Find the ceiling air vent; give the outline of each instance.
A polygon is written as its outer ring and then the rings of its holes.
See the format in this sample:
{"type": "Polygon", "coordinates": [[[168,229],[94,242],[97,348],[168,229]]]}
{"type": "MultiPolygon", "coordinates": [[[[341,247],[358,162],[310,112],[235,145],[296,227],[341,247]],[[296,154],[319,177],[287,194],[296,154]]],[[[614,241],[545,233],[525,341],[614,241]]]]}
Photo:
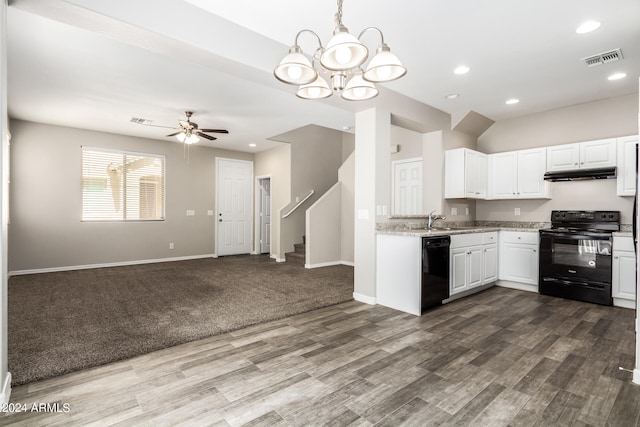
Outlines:
{"type": "Polygon", "coordinates": [[[147,119],[132,117],[130,121],[131,122],[144,125],[150,124],[152,121],[147,119]]]}
{"type": "Polygon", "coordinates": [[[592,67],[600,65],[611,62],[614,62],[624,58],[620,48],[614,50],[608,51],[600,54],[587,57],[580,59],[585,62],[588,67],[592,67]]]}

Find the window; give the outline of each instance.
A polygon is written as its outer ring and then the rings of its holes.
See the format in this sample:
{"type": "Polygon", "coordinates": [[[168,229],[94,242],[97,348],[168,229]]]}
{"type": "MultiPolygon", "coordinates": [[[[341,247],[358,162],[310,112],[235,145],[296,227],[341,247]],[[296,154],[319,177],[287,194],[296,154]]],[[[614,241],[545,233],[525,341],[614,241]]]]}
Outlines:
{"type": "Polygon", "coordinates": [[[165,156],[94,148],[82,147],[82,221],[137,221],[164,220],[165,172],[165,156]]]}

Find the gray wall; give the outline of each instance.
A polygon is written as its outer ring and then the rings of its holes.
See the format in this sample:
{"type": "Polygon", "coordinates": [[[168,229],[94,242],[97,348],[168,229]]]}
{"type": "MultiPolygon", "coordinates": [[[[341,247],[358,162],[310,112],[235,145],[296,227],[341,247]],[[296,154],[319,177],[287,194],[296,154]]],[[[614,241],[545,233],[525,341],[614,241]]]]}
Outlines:
{"type": "MultiPolygon", "coordinates": [[[[607,99],[497,122],[478,138],[478,151],[491,153],[585,141],[638,134],[638,93],[625,96],[607,99]]],[[[560,182],[552,183],[552,200],[486,201],[477,201],[476,220],[517,221],[549,221],[551,209],[585,209],[620,210],[622,216],[621,221],[625,224],[631,223],[633,197],[616,197],[616,180],[577,182],[560,182]],[[521,208],[521,216],[514,216],[514,208],[521,208]]]]}
{"type": "Polygon", "coordinates": [[[281,238],[280,233],[281,219],[279,213],[291,200],[291,172],[290,168],[291,160],[291,148],[290,144],[284,144],[281,146],[255,154],[255,177],[270,175],[271,179],[271,206],[272,210],[271,221],[271,257],[283,262],[284,253],[281,249],[281,238]]]}
{"type": "Polygon", "coordinates": [[[309,207],[338,181],[338,170],[343,160],[343,132],[338,131],[314,125],[309,125],[278,136],[276,140],[291,143],[291,196],[294,202],[296,197],[304,197],[309,190],[315,190],[314,195],[291,215],[281,221],[281,250],[283,254],[294,250],[294,243],[302,243],[302,238],[305,233],[305,210],[309,207]]]}
{"type": "Polygon", "coordinates": [[[11,207],[9,271],[18,271],[171,258],[213,255],[215,238],[214,225],[215,216],[207,216],[207,210],[215,210],[215,157],[221,157],[253,161],[253,154],[214,149],[198,145],[190,147],[189,158],[185,158],[182,144],[168,140],[154,140],[20,121],[12,119],[11,174],[10,192],[11,207]],[[155,222],[81,222],[81,145],[166,155],[166,220],[155,222]],[[195,211],[195,216],[186,217],[187,209],[195,211]],[[175,250],[168,249],[171,242],[175,244],[175,250]]]}

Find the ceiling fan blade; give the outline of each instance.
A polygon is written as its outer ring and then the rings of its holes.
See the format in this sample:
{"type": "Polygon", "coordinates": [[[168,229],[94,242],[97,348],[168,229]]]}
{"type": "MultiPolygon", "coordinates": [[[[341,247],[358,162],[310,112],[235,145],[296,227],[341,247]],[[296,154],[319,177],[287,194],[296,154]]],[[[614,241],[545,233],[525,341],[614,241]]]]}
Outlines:
{"type": "Polygon", "coordinates": [[[222,133],[227,134],[229,133],[228,130],[224,129],[198,129],[202,132],[217,133],[222,133]]]}
{"type": "Polygon", "coordinates": [[[197,135],[206,139],[211,140],[216,140],[217,138],[203,133],[200,131],[195,133],[197,134],[197,135]]]}
{"type": "Polygon", "coordinates": [[[144,126],[157,127],[162,128],[175,129],[175,126],[166,126],[151,124],[139,123],[144,126]]]}
{"type": "Polygon", "coordinates": [[[181,133],[183,133],[182,131],[179,131],[166,135],[168,137],[175,136],[181,133]]]}

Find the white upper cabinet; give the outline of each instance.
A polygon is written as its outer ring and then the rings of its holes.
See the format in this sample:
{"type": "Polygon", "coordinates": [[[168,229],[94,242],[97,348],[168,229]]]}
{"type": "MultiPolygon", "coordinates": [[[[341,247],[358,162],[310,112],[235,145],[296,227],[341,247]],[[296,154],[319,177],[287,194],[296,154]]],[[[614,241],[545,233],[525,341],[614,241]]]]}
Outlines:
{"type": "Polygon", "coordinates": [[[546,148],[540,148],[493,154],[489,155],[489,199],[504,199],[525,198],[530,199],[550,197],[550,184],[543,179],[546,167],[546,148]]]}
{"type": "Polygon", "coordinates": [[[546,171],[559,171],[577,169],[579,168],[580,160],[579,161],[580,153],[579,144],[563,144],[565,145],[552,146],[547,148],[547,164],[546,171]]]}
{"type": "Polygon", "coordinates": [[[488,157],[486,154],[464,148],[449,150],[445,152],[445,198],[465,198],[486,199],[487,195],[487,167],[488,157]]]}
{"type": "Polygon", "coordinates": [[[638,139],[638,135],[617,138],[617,196],[634,196],[636,189],[636,162],[638,139]]]}
{"type": "Polygon", "coordinates": [[[580,169],[587,169],[611,167],[616,167],[616,138],[608,138],[610,139],[597,140],[571,144],[567,144],[547,147],[547,165],[546,170],[550,172],[580,169]]]}

